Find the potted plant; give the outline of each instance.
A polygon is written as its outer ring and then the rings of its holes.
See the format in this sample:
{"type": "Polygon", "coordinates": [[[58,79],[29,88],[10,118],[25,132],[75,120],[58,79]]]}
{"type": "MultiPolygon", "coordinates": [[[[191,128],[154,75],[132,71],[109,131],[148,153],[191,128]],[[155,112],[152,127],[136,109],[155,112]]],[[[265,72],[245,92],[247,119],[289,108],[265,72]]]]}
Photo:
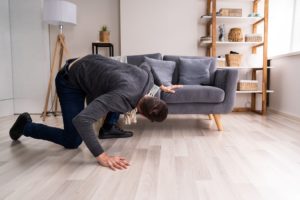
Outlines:
{"type": "Polygon", "coordinates": [[[109,32],[107,26],[104,25],[104,27],[103,25],[100,31],[99,38],[100,36],[100,42],[109,43],[110,39],[110,30],[109,32]]]}

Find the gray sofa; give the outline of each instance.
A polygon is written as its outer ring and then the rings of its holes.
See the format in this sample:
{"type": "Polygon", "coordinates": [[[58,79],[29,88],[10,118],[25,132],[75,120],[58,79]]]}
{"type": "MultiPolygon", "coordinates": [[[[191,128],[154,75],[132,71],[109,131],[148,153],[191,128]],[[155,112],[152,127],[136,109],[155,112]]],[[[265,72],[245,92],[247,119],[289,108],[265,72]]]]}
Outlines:
{"type": "Polygon", "coordinates": [[[220,132],[223,128],[221,121],[221,114],[225,114],[231,112],[233,108],[235,100],[238,71],[233,69],[216,69],[215,59],[208,57],[174,56],[166,55],[162,57],[160,53],[151,54],[127,56],[127,63],[140,66],[145,61],[145,57],[168,61],[173,61],[177,63],[172,77],[172,84],[179,84],[180,64],[180,58],[195,59],[211,59],[209,70],[209,83],[205,85],[186,85],[182,88],[177,89],[175,94],[161,92],[159,97],[168,104],[169,114],[207,114],[210,119],[214,119],[217,127],[220,132]]]}

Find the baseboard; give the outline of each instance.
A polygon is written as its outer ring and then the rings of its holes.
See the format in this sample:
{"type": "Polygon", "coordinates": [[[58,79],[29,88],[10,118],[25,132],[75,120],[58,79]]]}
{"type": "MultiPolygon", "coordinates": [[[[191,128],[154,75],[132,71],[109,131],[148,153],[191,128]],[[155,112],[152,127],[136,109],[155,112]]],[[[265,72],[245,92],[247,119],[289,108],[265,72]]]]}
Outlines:
{"type": "Polygon", "coordinates": [[[269,112],[273,113],[278,114],[286,118],[293,120],[298,121],[300,122],[300,117],[298,116],[297,116],[287,113],[273,109],[269,108],[268,111],[269,112]]]}
{"type": "MultiPolygon", "coordinates": [[[[44,99],[42,98],[33,97],[31,98],[15,98],[14,101],[14,113],[17,114],[25,112],[32,113],[42,113],[44,105],[44,99]]],[[[52,101],[50,101],[49,104],[49,108],[51,107],[52,101]]]]}

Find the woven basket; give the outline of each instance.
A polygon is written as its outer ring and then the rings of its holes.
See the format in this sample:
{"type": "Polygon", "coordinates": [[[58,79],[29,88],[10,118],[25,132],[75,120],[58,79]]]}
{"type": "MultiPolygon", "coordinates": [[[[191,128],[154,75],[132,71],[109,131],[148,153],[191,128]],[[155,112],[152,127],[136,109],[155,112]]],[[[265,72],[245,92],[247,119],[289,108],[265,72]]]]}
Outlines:
{"type": "Polygon", "coordinates": [[[226,62],[227,66],[239,66],[241,65],[242,55],[238,54],[226,54],[225,57],[226,58],[226,62]]]}
{"type": "Polygon", "coordinates": [[[228,36],[228,40],[232,42],[242,42],[243,40],[243,34],[241,28],[232,28],[232,30],[231,28],[228,36]]]}
{"type": "Polygon", "coordinates": [[[246,34],[245,37],[245,42],[262,42],[262,35],[260,34],[246,34]]]}
{"type": "Polygon", "coordinates": [[[221,8],[219,12],[221,16],[225,16],[236,17],[242,17],[242,9],[225,8],[221,8]]]}
{"type": "Polygon", "coordinates": [[[257,91],[258,89],[258,81],[256,80],[242,80],[238,82],[238,88],[237,86],[238,91],[257,91]]]}

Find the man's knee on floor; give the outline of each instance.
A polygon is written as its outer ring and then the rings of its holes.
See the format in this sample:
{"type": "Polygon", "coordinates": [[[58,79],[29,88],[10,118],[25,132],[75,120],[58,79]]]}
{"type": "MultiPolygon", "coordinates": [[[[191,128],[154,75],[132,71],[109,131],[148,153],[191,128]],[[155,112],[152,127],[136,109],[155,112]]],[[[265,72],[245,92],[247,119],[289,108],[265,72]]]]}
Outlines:
{"type": "Polygon", "coordinates": [[[79,147],[82,142],[82,139],[79,137],[74,137],[76,138],[68,139],[64,146],[66,149],[75,149],[79,147]]]}

